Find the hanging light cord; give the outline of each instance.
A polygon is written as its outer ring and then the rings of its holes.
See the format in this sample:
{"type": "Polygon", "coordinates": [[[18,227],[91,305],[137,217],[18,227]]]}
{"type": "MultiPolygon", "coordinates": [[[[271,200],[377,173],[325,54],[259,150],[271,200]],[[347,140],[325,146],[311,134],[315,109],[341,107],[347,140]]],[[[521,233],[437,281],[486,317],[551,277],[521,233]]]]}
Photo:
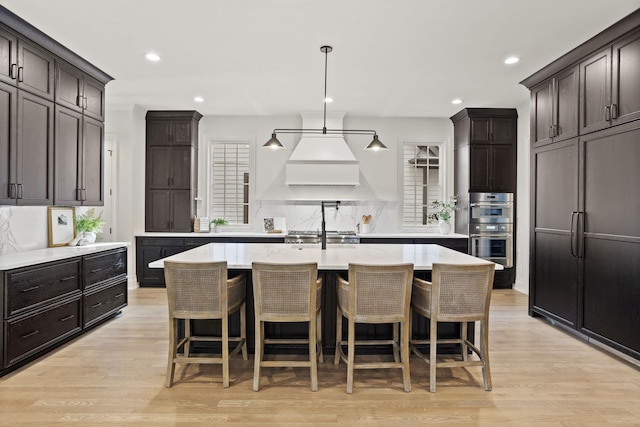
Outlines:
{"type": "Polygon", "coordinates": [[[327,67],[328,61],[328,52],[333,49],[328,46],[324,46],[321,48],[325,54],[325,58],[324,81],[324,87],[323,110],[323,134],[326,134],[327,129],[326,128],[326,118],[327,96],[327,75],[328,65],[327,67]]]}

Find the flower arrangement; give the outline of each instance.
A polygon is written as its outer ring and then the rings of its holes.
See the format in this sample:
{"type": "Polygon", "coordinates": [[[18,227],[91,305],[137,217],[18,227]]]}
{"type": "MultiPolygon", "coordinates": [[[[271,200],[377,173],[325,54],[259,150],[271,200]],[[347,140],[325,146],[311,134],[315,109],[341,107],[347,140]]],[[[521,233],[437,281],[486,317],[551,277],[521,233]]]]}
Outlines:
{"type": "Polygon", "coordinates": [[[81,214],[76,217],[76,228],[77,232],[93,232],[95,233],[103,231],[103,228],[106,222],[102,217],[102,212],[96,217],[94,209],[91,209],[85,213],[81,214]]]}
{"type": "Polygon", "coordinates": [[[437,211],[428,215],[427,218],[429,223],[437,222],[441,220],[448,221],[451,217],[451,213],[460,209],[457,205],[457,196],[450,196],[449,201],[446,203],[442,201],[437,200],[433,201],[431,205],[433,209],[436,209],[437,211]]]}

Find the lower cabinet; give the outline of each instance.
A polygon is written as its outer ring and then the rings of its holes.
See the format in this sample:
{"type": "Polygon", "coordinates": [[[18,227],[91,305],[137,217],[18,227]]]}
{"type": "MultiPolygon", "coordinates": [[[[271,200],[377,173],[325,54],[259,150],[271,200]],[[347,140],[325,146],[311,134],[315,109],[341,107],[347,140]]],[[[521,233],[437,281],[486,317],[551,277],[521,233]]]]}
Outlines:
{"type": "Polygon", "coordinates": [[[2,290],[0,297],[3,319],[0,343],[0,376],[30,361],[63,342],[84,332],[88,328],[114,315],[123,307],[127,305],[127,249],[123,247],[77,257],[8,270],[0,272],[0,283],[2,290]]]}

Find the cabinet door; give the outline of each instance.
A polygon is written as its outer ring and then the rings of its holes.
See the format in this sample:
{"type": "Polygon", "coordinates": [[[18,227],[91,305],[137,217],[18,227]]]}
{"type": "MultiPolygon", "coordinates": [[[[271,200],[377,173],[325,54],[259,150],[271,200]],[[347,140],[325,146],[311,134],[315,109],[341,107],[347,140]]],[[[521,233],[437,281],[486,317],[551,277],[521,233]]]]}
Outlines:
{"type": "Polygon", "coordinates": [[[146,209],[145,213],[146,221],[146,231],[171,231],[171,215],[170,192],[169,190],[160,190],[148,189],[146,199],[146,209]]]}
{"type": "Polygon", "coordinates": [[[611,49],[610,47],[594,55],[580,64],[580,80],[581,84],[580,97],[580,122],[581,134],[585,134],[591,132],[602,129],[610,125],[611,113],[611,49]]]}
{"type": "Polygon", "coordinates": [[[171,231],[176,232],[192,232],[192,213],[194,212],[193,207],[195,202],[193,199],[191,190],[172,190],[170,195],[171,203],[171,231]]]}
{"type": "Polygon", "coordinates": [[[53,133],[54,103],[22,91],[18,91],[17,159],[18,205],[53,205],[53,133]]]}
{"type": "Polygon", "coordinates": [[[148,188],[169,188],[171,184],[172,165],[174,161],[172,158],[172,149],[168,146],[147,146],[146,175],[146,184],[148,188]]]}
{"type": "Polygon", "coordinates": [[[536,150],[532,154],[532,224],[531,248],[532,266],[530,278],[530,308],[544,315],[553,317],[575,328],[577,320],[578,290],[578,269],[577,260],[572,253],[572,224],[575,228],[576,215],[571,213],[578,211],[578,146],[577,139],[557,144],[549,145],[536,150]]]}
{"type": "Polygon", "coordinates": [[[146,129],[146,137],[147,145],[171,145],[171,122],[167,120],[147,120],[146,129]]]}
{"type": "Polygon", "coordinates": [[[490,191],[491,184],[490,153],[491,145],[487,144],[475,144],[470,146],[470,179],[469,192],[479,192],[490,191]]]}
{"type": "Polygon", "coordinates": [[[0,28],[0,81],[9,83],[15,86],[17,82],[17,37],[12,33],[0,28]]]}
{"type": "Polygon", "coordinates": [[[536,87],[531,90],[531,113],[530,117],[531,123],[531,144],[538,146],[551,142],[552,123],[551,122],[552,117],[553,93],[553,81],[549,81],[536,87]]]}
{"type": "Polygon", "coordinates": [[[613,342],[640,353],[640,267],[640,222],[637,217],[640,210],[640,199],[638,195],[640,147],[640,126],[637,124],[620,133],[618,128],[581,138],[582,160],[584,167],[583,182],[585,219],[584,224],[584,274],[583,331],[605,337],[613,342]]]}
{"type": "Polygon", "coordinates": [[[75,111],[82,112],[84,103],[82,95],[83,89],[83,82],[84,76],[82,72],[76,68],[61,61],[56,61],[56,79],[55,102],[58,104],[71,109],[75,111]]]}
{"type": "Polygon", "coordinates": [[[17,101],[17,89],[4,83],[0,83],[0,204],[15,204],[17,195],[16,168],[16,123],[17,101]]]}
{"type": "Polygon", "coordinates": [[[490,130],[489,139],[492,144],[504,144],[508,145],[515,144],[517,138],[516,131],[516,121],[512,118],[498,118],[500,117],[490,119],[490,130]]]}
{"type": "Polygon", "coordinates": [[[490,118],[471,118],[470,121],[470,143],[486,143],[490,142],[490,118]]]}
{"type": "Polygon", "coordinates": [[[554,81],[552,132],[553,141],[557,142],[578,136],[578,116],[579,96],[578,92],[579,88],[579,70],[577,66],[557,75],[554,81]]]}
{"type": "Polygon", "coordinates": [[[516,160],[514,154],[515,150],[513,146],[509,145],[493,145],[490,150],[490,169],[492,173],[490,184],[491,191],[498,192],[515,192],[516,188],[515,182],[516,176],[516,160]]]}
{"type": "Polygon", "coordinates": [[[640,30],[630,36],[613,45],[612,68],[612,82],[613,124],[619,124],[640,119],[640,30]]]}
{"type": "Polygon", "coordinates": [[[81,113],[62,107],[56,106],[55,109],[55,175],[54,204],[59,205],[68,205],[73,206],[81,204],[81,193],[82,185],[79,173],[81,166],[81,156],[83,132],[83,119],[81,113]]]}
{"type": "Polygon", "coordinates": [[[84,77],[83,93],[84,95],[84,114],[100,121],[104,121],[105,97],[105,86],[100,82],[86,75],[84,77]]]}
{"type": "Polygon", "coordinates": [[[20,38],[18,45],[18,87],[40,96],[49,100],[54,100],[54,57],[45,50],[20,38]]]}
{"type": "Polygon", "coordinates": [[[171,184],[171,188],[178,189],[188,189],[190,188],[192,173],[191,174],[192,152],[192,146],[175,146],[172,148],[170,157],[171,163],[171,176],[170,180],[171,184]]]}
{"type": "Polygon", "coordinates": [[[192,145],[192,141],[191,132],[192,121],[173,121],[172,124],[172,138],[173,144],[178,145],[192,145]]]}
{"type": "Polygon", "coordinates": [[[104,135],[104,126],[102,122],[87,117],[83,117],[83,133],[81,181],[83,185],[82,190],[82,204],[86,206],[102,206],[104,203],[104,135]]]}

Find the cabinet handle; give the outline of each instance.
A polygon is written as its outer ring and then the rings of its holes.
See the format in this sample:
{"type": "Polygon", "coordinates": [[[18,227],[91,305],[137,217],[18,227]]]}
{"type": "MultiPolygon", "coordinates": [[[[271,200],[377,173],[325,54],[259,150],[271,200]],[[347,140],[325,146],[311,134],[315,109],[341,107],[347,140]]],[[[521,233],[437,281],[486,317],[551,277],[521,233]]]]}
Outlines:
{"type": "Polygon", "coordinates": [[[617,104],[612,104],[611,107],[611,115],[612,119],[617,119],[618,117],[618,108],[617,104]]]}
{"type": "Polygon", "coordinates": [[[124,293],[120,293],[116,295],[115,296],[116,300],[118,298],[120,298],[124,296],[124,293]]]}
{"type": "Polygon", "coordinates": [[[577,211],[577,215],[576,234],[576,238],[577,258],[584,258],[584,235],[583,231],[584,225],[584,212],[577,211]]]}
{"type": "Polygon", "coordinates": [[[83,98],[79,95],[78,94],[76,101],[76,106],[80,107],[84,106],[82,104],[82,100],[83,98]]]}
{"type": "Polygon", "coordinates": [[[99,272],[105,269],[103,268],[99,268],[91,270],[92,275],[94,273],[95,273],[99,272]]]}
{"type": "Polygon", "coordinates": [[[83,188],[82,191],[82,201],[86,201],[86,189],[83,188]]]}
{"type": "Polygon", "coordinates": [[[21,290],[21,293],[24,293],[32,291],[39,289],[40,286],[38,285],[32,287],[24,289],[21,290]]]}
{"type": "Polygon", "coordinates": [[[77,188],[79,189],[76,189],[76,200],[81,201],[82,199],[81,189],[77,188]]]}
{"type": "Polygon", "coordinates": [[[575,218],[578,213],[579,212],[574,211],[572,212],[571,213],[570,234],[570,252],[572,257],[577,257],[576,252],[574,248],[575,238],[575,228],[574,230],[575,222],[575,218]]]}
{"type": "Polygon", "coordinates": [[[61,318],[60,321],[63,322],[70,320],[76,316],[72,315],[68,315],[68,316],[61,318]]]}
{"type": "Polygon", "coordinates": [[[18,67],[17,81],[19,82],[23,82],[24,81],[23,74],[23,68],[25,67],[18,67]]]}
{"type": "Polygon", "coordinates": [[[27,334],[21,336],[22,339],[26,339],[26,338],[30,337],[39,333],[39,330],[35,330],[27,334]]]}
{"type": "Polygon", "coordinates": [[[68,276],[70,277],[66,277],[58,280],[58,282],[62,282],[71,280],[75,278],[75,276],[68,276]]]}
{"type": "Polygon", "coordinates": [[[551,124],[548,129],[548,137],[551,139],[553,136],[553,127],[551,124]]]}
{"type": "Polygon", "coordinates": [[[605,116],[605,120],[608,121],[612,120],[611,119],[611,106],[606,106],[604,109],[605,116]]]}
{"type": "Polygon", "coordinates": [[[16,199],[17,197],[17,184],[15,183],[11,183],[10,186],[10,198],[12,199],[16,199]]]}
{"type": "Polygon", "coordinates": [[[82,105],[84,109],[87,109],[87,97],[83,97],[83,105],[82,105]]]}
{"type": "Polygon", "coordinates": [[[553,128],[552,135],[553,137],[557,137],[559,133],[559,129],[558,125],[553,125],[552,128],[553,128]]]}
{"type": "Polygon", "coordinates": [[[23,197],[23,185],[21,184],[17,184],[17,199],[22,199],[23,197]]]}
{"type": "Polygon", "coordinates": [[[10,78],[15,80],[17,77],[17,71],[18,67],[15,63],[11,65],[10,74],[10,78]]]}
{"type": "Polygon", "coordinates": [[[102,305],[102,302],[98,302],[98,303],[92,305],[91,308],[96,308],[102,305]]]}

